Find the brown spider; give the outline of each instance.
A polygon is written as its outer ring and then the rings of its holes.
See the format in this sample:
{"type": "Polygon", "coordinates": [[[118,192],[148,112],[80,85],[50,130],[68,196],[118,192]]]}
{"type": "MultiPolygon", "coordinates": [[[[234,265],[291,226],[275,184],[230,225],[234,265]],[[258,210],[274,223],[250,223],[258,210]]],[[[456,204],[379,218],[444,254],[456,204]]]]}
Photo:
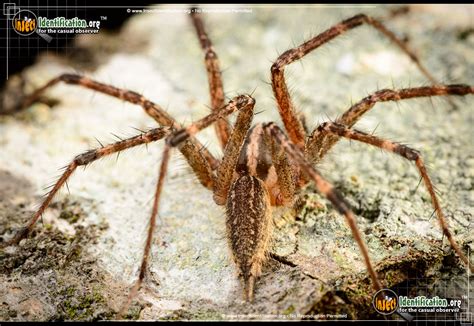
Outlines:
{"type": "Polygon", "coordinates": [[[259,275],[267,253],[271,231],[271,206],[292,206],[297,190],[312,180],[319,191],[329,199],[338,212],[344,215],[362,254],[375,290],[380,290],[382,286],[377,276],[361,234],[357,227],[355,217],[346,201],[332,185],[322,177],[314,167],[341,137],[363,142],[397,154],[415,163],[428,191],[440,225],[452,248],[469,269],[474,269],[457,244],[449,228],[420,154],[411,148],[350,128],[378,102],[393,101],[421,97],[474,94],[474,87],[466,85],[439,85],[410,49],[378,20],[364,15],[358,15],[343,21],[300,45],[281,54],[271,67],[272,87],[287,135],[273,122],[251,126],[256,101],[249,95],[238,95],[226,104],[218,59],[199,14],[192,9],[191,17],[205,55],[205,62],[208,74],[212,113],[185,128],[179,124],[159,106],[137,93],[97,82],[86,77],[70,74],[64,74],[52,80],[29,96],[23,103],[24,108],[36,101],[45,90],[60,82],[82,86],[139,105],[161,126],[133,137],[80,154],[70,163],[27,225],[3,246],[16,244],[29,234],[58,191],[78,167],[87,165],[105,156],[136,146],[166,139],[144,252],[138,279],[134,285],[119,315],[126,310],[140,288],[146,272],[160,198],[172,148],[177,147],[184,156],[202,185],[213,192],[215,204],[226,206],[227,238],[243,284],[244,300],[253,301],[255,280],[259,275]],[[363,24],[368,24],[378,30],[402,50],[434,85],[396,90],[385,89],[376,92],[352,106],[336,121],[323,123],[308,135],[304,128],[303,117],[296,114],[285,82],[284,68],[336,37],[363,24]],[[214,123],[219,142],[224,151],[223,160],[218,160],[194,137],[198,132],[214,123]],[[237,111],[238,115],[234,127],[227,122],[227,116],[237,111]]]}

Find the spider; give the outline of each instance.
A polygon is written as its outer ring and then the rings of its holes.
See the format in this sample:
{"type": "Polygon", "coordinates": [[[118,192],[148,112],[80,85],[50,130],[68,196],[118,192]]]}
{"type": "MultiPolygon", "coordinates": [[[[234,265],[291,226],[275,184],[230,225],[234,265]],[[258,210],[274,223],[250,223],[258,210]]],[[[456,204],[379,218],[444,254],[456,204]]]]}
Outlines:
{"type": "Polygon", "coordinates": [[[23,103],[24,108],[38,100],[46,90],[61,82],[94,90],[141,106],[160,126],[127,139],[82,153],[74,158],[54,185],[37,211],[26,226],[2,246],[12,245],[27,237],[58,191],[79,166],[85,166],[105,156],[137,146],[165,139],[165,143],[144,251],[138,278],[131,290],[118,316],[125,312],[139,290],[146,273],[161,195],[172,149],[177,148],[183,155],[202,185],[213,193],[215,203],[226,208],[227,237],[242,284],[244,300],[250,301],[254,300],[255,284],[267,255],[271,236],[272,223],[272,206],[291,207],[294,202],[299,188],[313,181],[318,191],[326,197],[340,214],[344,215],[362,255],[375,292],[381,290],[382,286],[369,256],[367,247],[357,226],[355,217],[344,198],[314,167],[330,150],[341,137],[365,143],[394,153],[406,159],[414,162],[428,191],[440,225],[452,248],[469,269],[474,270],[452,235],[419,152],[411,148],[352,128],[355,123],[378,102],[395,101],[419,97],[455,95],[462,96],[474,93],[474,87],[467,85],[439,85],[406,44],[376,19],[362,14],[346,19],[307,41],[281,54],[271,66],[271,77],[272,87],[285,131],[272,122],[251,126],[256,102],[251,95],[238,95],[226,103],[219,61],[205,28],[201,14],[192,8],[190,16],[205,55],[205,63],[208,74],[212,113],[186,127],[176,122],[163,108],[135,92],[104,84],[83,76],[72,74],[63,74],[32,93],[23,103]],[[352,106],[336,121],[323,123],[309,133],[305,130],[304,117],[296,113],[286,84],[284,72],[286,66],[294,62],[333,39],[363,24],[373,27],[389,39],[414,62],[423,75],[434,85],[394,90],[384,89],[371,94],[352,106]],[[217,160],[195,137],[197,132],[214,124],[218,140],[224,152],[223,159],[217,160]],[[227,117],[234,112],[238,112],[234,127],[229,124],[227,117]]]}

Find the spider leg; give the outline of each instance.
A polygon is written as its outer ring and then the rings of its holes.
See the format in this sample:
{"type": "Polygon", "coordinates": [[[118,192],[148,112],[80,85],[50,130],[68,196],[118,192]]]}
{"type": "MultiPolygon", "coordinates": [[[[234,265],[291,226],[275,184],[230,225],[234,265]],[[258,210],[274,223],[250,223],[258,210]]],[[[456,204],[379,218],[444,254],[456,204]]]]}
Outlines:
{"type": "Polygon", "coordinates": [[[277,206],[278,205],[286,206],[293,203],[296,185],[294,173],[289,161],[286,153],[283,148],[279,145],[275,139],[269,137],[268,133],[264,133],[264,138],[266,143],[271,150],[272,162],[276,170],[276,174],[278,178],[278,183],[280,192],[276,202],[277,206]]]}
{"type": "MultiPolygon", "coordinates": [[[[212,110],[217,110],[223,106],[225,99],[222,79],[218,56],[214,50],[212,43],[207,34],[200,14],[192,7],[190,15],[202,48],[205,53],[205,63],[207,71],[212,110]]],[[[223,150],[229,140],[232,129],[226,118],[222,118],[216,121],[215,126],[216,133],[221,145],[223,150]]]]}
{"type": "MultiPolygon", "coordinates": [[[[242,136],[240,141],[244,140],[243,144],[237,142],[235,151],[240,151],[237,158],[231,159],[224,178],[219,179],[219,169],[218,172],[218,181],[216,185],[218,189],[215,193],[214,200],[219,204],[225,204],[228,194],[229,184],[235,182],[235,175],[251,175],[257,177],[264,182],[270,194],[270,201],[272,206],[287,206],[293,202],[295,190],[295,172],[285,154],[263,130],[263,124],[258,123],[249,130],[247,125],[243,131],[242,136]]],[[[253,118],[249,114],[248,119],[253,118]]]]}
{"type": "Polygon", "coordinates": [[[302,149],[304,148],[305,133],[302,123],[296,114],[284,77],[284,70],[286,66],[302,58],[307,54],[340,35],[363,24],[368,24],[376,29],[398,46],[400,50],[410,57],[424,76],[434,84],[438,84],[435,79],[420,62],[418,58],[413,51],[409,49],[405,43],[389,30],[379,21],[363,14],[360,14],[345,20],[337,24],[309,40],[294,48],[286,51],[279,56],[271,68],[272,82],[272,87],[284,125],[290,139],[298,146],[302,149]]]}
{"type": "Polygon", "coordinates": [[[177,131],[170,137],[169,142],[170,146],[176,147],[186,140],[193,136],[198,132],[203,129],[207,127],[219,119],[225,117],[229,115],[237,110],[242,110],[254,106],[255,100],[249,95],[239,95],[230,100],[228,104],[214,111],[208,115],[184,128],[177,131]]]}
{"type": "Polygon", "coordinates": [[[224,155],[221,161],[221,163],[217,170],[215,187],[213,197],[214,201],[219,205],[226,205],[228,195],[241,152],[241,150],[252,122],[254,109],[254,102],[250,102],[249,104],[239,111],[234,127],[224,151],[224,155]]]}
{"type": "Polygon", "coordinates": [[[358,228],[356,223],[356,219],[349,205],[338,191],[327,181],[319,173],[305,157],[301,149],[296,145],[292,143],[280,128],[272,122],[264,125],[264,129],[268,136],[275,140],[275,143],[280,147],[299,165],[301,169],[309,178],[313,180],[319,192],[323,194],[333,205],[340,214],[344,215],[353,235],[354,238],[362,254],[368,271],[374,287],[375,291],[379,291],[382,287],[368,253],[368,249],[358,228]]]}
{"type": "Polygon", "coordinates": [[[43,86],[37,89],[24,100],[22,104],[23,108],[30,106],[33,103],[48,89],[61,82],[72,85],[76,85],[96,91],[134,104],[140,105],[148,115],[161,125],[177,128],[181,127],[165,110],[155,103],[146,99],[145,97],[133,91],[122,89],[96,81],[87,77],[75,74],[64,74],[52,79],[43,86]]]}
{"type": "Polygon", "coordinates": [[[105,156],[115,153],[137,146],[153,142],[162,139],[171,132],[170,128],[159,127],[133,137],[107,145],[97,149],[93,149],[76,156],[65,168],[64,172],[49,192],[39,208],[26,226],[21,229],[10,241],[0,244],[1,247],[17,244],[23,239],[27,237],[32,230],[34,225],[50,204],[53,198],[74,172],[77,167],[87,165],[105,156]]]}
{"type": "Polygon", "coordinates": [[[451,246],[464,263],[474,272],[474,268],[459,247],[448,227],[448,223],[443,213],[430,178],[429,177],[424,163],[418,151],[416,151],[404,145],[395,143],[357,130],[351,129],[341,124],[326,122],[319,126],[318,128],[321,132],[359,141],[372,145],[399,155],[411,161],[415,162],[417,168],[421,176],[430,195],[432,203],[437,215],[439,223],[444,234],[448,239],[451,246]]]}
{"type": "Polygon", "coordinates": [[[159,203],[167,170],[170,157],[170,152],[171,148],[166,144],[163,152],[161,164],[154,199],[152,211],[148,227],[148,232],[145,246],[141,264],[138,278],[131,289],[127,298],[127,300],[120,310],[116,317],[117,319],[121,319],[123,315],[128,309],[128,308],[140,289],[142,283],[146,273],[147,269],[149,255],[151,248],[154,230],[156,224],[156,220],[159,208],[159,203]]]}
{"type": "MultiPolygon", "coordinates": [[[[87,77],[73,74],[63,74],[51,80],[43,86],[39,88],[26,98],[22,106],[27,107],[33,103],[48,89],[61,82],[73,85],[77,85],[135,104],[140,105],[148,115],[154,119],[160,125],[166,127],[171,127],[174,129],[180,129],[181,125],[176,122],[166,111],[157,104],[147,99],[143,96],[135,92],[119,88],[109,85],[101,83],[87,77]]],[[[202,184],[210,190],[212,187],[213,179],[212,170],[216,168],[219,163],[205,147],[196,139],[192,137],[180,150],[202,184]]]]}
{"type": "MultiPolygon", "coordinates": [[[[159,206],[159,202],[164,181],[167,170],[171,148],[178,147],[190,137],[191,137],[201,130],[207,127],[217,120],[230,114],[236,110],[240,110],[237,120],[237,125],[240,129],[245,120],[249,120],[247,125],[250,125],[254,105],[255,101],[250,96],[242,95],[234,98],[225,106],[215,111],[185,128],[176,131],[167,137],[161,165],[160,172],[155,195],[153,208],[149,226],[147,239],[141,264],[139,277],[131,289],[126,302],[116,317],[120,319],[122,315],[126,312],[131,302],[138,292],[145,276],[149,254],[152,242],[152,238],[159,206]]],[[[232,141],[233,138],[237,138],[240,133],[234,132],[228,145],[226,148],[232,147],[236,140],[232,141]]]]}
{"type": "Polygon", "coordinates": [[[241,95],[234,98],[226,105],[208,115],[185,128],[178,131],[170,137],[169,142],[172,147],[176,147],[183,141],[200,131],[219,119],[227,116],[236,110],[240,111],[236,121],[236,127],[232,133],[228,143],[225,149],[225,154],[217,170],[216,182],[214,184],[214,200],[219,205],[224,205],[239,155],[241,147],[251,123],[253,115],[253,108],[255,104],[255,100],[249,95],[241,95]]]}
{"type": "MultiPolygon", "coordinates": [[[[360,101],[347,110],[341,117],[336,120],[336,123],[351,127],[360,119],[362,115],[369,111],[377,102],[396,101],[413,98],[424,97],[452,95],[465,96],[463,95],[474,94],[474,87],[467,85],[457,84],[459,85],[445,85],[420,87],[395,90],[386,89],[378,91],[360,101]]],[[[317,127],[308,138],[306,142],[306,156],[314,163],[318,163],[339,139],[339,135],[322,131],[317,127]]]]}

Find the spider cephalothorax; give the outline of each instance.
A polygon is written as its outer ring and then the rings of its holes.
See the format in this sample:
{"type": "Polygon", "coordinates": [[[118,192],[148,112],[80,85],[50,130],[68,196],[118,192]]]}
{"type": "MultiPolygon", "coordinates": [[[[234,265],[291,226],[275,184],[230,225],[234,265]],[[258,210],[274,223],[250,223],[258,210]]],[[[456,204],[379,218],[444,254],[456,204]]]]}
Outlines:
{"type": "Polygon", "coordinates": [[[82,86],[141,106],[160,126],[138,135],[76,156],[66,168],[28,224],[10,241],[2,246],[15,244],[29,234],[56,194],[78,167],[87,165],[105,156],[136,146],[166,139],[146,243],[138,279],[131,290],[122,312],[127,308],[139,289],[145,275],[162,190],[172,148],[179,149],[202,185],[213,193],[214,202],[226,208],[227,237],[238,272],[243,281],[244,299],[250,301],[254,298],[254,285],[268,252],[272,225],[272,206],[289,206],[293,204],[299,186],[313,181],[318,191],[326,197],[338,212],[344,215],[360,250],[375,290],[380,290],[382,286],[370,259],[366,245],[356,223],[355,216],[342,196],[314,167],[341,137],[369,144],[394,153],[414,163],[428,191],[440,225],[452,248],[469,268],[474,269],[459,247],[450,231],[420,153],[406,146],[351,128],[361,117],[379,102],[396,101],[413,98],[452,95],[464,96],[474,93],[474,87],[467,85],[439,85],[421,64],[413,52],[378,20],[364,15],[358,15],[343,21],[300,45],[281,54],[271,67],[272,87],[286,133],[273,122],[251,126],[256,102],[250,95],[238,95],[225,104],[222,79],[217,56],[207,35],[200,15],[192,10],[191,17],[204,52],[211,96],[212,113],[186,127],[182,127],[161,107],[137,93],[101,83],[86,77],[69,74],[59,76],[37,90],[24,101],[25,107],[34,102],[47,89],[60,82],[82,86]],[[433,85],[395,90],[386,89],[375,92],[353,105],[337,120],[321,124],[311,132],[306,132],[301,114],[296,114],[286,85],[284,68],[337,36],[365,23],[378,30],[408,55],[433,85]],[[215,127],[218,138],[224,152],[222,160],[216,159],[194,136],[212,123],[215,127]],[[227,116],[238,111],[234,126],[230,127],[227,116]]]}

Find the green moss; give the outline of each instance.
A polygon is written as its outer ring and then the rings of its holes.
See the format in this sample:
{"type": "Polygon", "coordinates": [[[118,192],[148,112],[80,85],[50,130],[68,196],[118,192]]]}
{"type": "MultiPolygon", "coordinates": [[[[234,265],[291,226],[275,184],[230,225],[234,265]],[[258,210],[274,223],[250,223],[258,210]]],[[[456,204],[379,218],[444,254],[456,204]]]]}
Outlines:
{"type": "Polygon", "coordinates": [[[68,222],[72,224],[76,223],[79,219],[80,218],[80,214],[76,214],[72,211],[70,211],[64,210],[66,211],[62,211],[59,217],[59,218],[67,220],[68,222]]]}
{"type": "Polygon", "coordinates": [[[282,314],[287,315],[291,314],[295,311],[295,307],[292,305],[291,305],[285,309],[282,313],[282,314]]]}
{"type": "Polygon", "coordinates": [[[336,262],[339,267],[344,268],[347,266],[348,262],[346,257],[339,251],[336,251],[332,253],[332,257],[334,261],[335,262],[336,262]]]}
{"type": "Polygon", "coordinates": [[[141,311],[143,310],[143,306],[139,304],[132,304],[128,309],[127,313],[123,315],[123,319],[128,320],[139,320],[141,311]]]}
{"type": "Polygon", "coordinates": [[[394,270],[390,270],[385,273],[385,280],[388,285],[388,287],[392,286],[395,284],[400,282],[400,274],[398,271],[394,270]]]}
{"type": "Polygon", "coordinates": [[[168,321],[177,320],[223,320],[225,315],[218,311],[206,309],[205,310],[194,312],[196,313],[191,313],[187,311],[183,310],[178,310],[174,311],[169,315],[165,316],[160,320],[170,320],[168,321]]]}
{"type": "Polygon", "coordinates": [[[97,288],[84,294],[81,294],[79,289],[78,289],[73,286],[70,286],[59,292],[59,295],[64,297],[61,307],[65,314],[61,319],[72,320],[94,320],[98,318],[96,314],[98,307],[106,304],[106,300],[97,288]]]}
{"type": "Polygon", "coordinates": [[[66,294],[70,296],[73,296],[74,295],[76,291],[74,287],[68,287],[66,290],[66,294]]]}
{"type": "Polygon", "coordinates": [[[208,310],[206,311],[205,311],[196,315],[194,319],[199,320],[222,320],[223,318],[222,314],[218,312],[214,311],[210,311],[208,310]]]}

